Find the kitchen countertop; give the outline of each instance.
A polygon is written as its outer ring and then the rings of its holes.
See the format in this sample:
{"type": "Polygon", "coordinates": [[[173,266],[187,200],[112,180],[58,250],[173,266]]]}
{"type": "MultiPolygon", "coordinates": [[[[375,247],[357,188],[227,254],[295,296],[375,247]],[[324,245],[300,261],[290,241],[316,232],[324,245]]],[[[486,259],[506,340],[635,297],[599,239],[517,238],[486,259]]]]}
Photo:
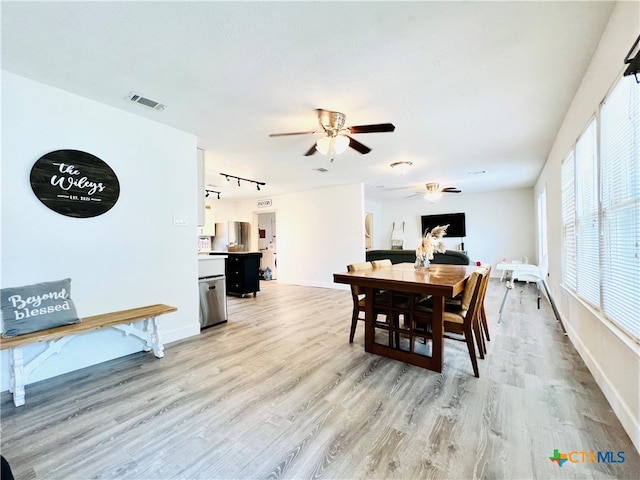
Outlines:
{"type": "Polygon", "coordinates": [[[203,255],[201,253],[198,257],[198,278],[203,278],[212,276],[225,275],[225,266],[227,259],[227,255],[211,256],[207,254],[203,255]]]}
{"type": "Polygon", "coordinates": [[[262,256],[262,252],[255,252],[251,251],[247,252],[232,252],[212,251],[208,253],[211,256],[223,255],[228,256],[236,255],[245,256],[250,256],[257,255],[261,257],[262,256]]]}

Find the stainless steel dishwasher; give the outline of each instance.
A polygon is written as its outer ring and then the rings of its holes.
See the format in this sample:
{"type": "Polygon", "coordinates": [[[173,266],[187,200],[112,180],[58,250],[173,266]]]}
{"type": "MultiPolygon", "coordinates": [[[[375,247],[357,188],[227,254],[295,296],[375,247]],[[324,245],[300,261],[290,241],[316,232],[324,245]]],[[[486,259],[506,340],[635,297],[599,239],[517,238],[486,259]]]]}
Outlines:
{"type": "Polygon", "coordinates": [[[212,276],[199,278],[200,316],[200,321],[201,329],[227,322],[226,283],[226,277],[223,275],[212,276]]]}

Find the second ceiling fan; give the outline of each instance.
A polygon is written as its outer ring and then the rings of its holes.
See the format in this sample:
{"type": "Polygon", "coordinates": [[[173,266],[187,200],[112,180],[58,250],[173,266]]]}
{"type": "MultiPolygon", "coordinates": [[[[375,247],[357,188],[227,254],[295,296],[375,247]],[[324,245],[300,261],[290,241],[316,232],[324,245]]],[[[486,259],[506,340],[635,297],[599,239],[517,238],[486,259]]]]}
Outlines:
{"type": "Polygon", "coordinates": [[[443,193],[461,193],[460,189],[456,187],[440,187],[440,184],[436,182],[425,183],[426,192],[418,192],[405,198],[409,198],[421,195],[423,195],[426,200],[433,202],[440,198],[443,193]]]}
{"type": "Polygon", "coordinates": [[[308,131],[302,132],[280,133],[269,134],[270,137],[312,134],[320,133],[325,134],[303,155],[308,156],[312,155],[317,151],[330,156],[332,162],[335,155],[343,152],[350,147],[363,154],[369,153],[371,149],[353,138],[349,135],[364,133],[393,132],[395,128],[394,124],[389,123],[362,125],[345,127],[346,115],[340,112],[331,111],[322,109],[316,109],[318,120],[321,130],[308,131]]]}

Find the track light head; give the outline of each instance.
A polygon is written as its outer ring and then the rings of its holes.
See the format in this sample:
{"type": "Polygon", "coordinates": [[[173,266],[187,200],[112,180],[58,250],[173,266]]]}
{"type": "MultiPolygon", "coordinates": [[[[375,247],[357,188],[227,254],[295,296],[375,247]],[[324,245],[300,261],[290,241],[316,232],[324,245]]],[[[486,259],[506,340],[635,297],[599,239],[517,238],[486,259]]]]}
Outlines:
{"type": "Polygon", "coordinates": [[[205,189],[205,197],[209,197],[211,193],[213,193],[217,194],[217,199],[220,199],[220,192],[218,191],[211,190],[205,189]]]}

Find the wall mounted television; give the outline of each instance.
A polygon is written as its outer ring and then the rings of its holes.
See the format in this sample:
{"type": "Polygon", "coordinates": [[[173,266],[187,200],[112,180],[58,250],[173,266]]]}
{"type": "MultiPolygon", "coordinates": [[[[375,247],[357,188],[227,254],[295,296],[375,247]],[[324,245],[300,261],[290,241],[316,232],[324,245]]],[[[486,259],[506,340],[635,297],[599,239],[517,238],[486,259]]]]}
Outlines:
{"type": "Polygon", "coordinates": [[[424,235],[429,231],[435,227],[449,224],[446,235],[446,237],[466,237],[466,232],[465,213],[452,213],[448,214],[425,215],[421,216],[421,220],[422,234],[424,235]]]}

